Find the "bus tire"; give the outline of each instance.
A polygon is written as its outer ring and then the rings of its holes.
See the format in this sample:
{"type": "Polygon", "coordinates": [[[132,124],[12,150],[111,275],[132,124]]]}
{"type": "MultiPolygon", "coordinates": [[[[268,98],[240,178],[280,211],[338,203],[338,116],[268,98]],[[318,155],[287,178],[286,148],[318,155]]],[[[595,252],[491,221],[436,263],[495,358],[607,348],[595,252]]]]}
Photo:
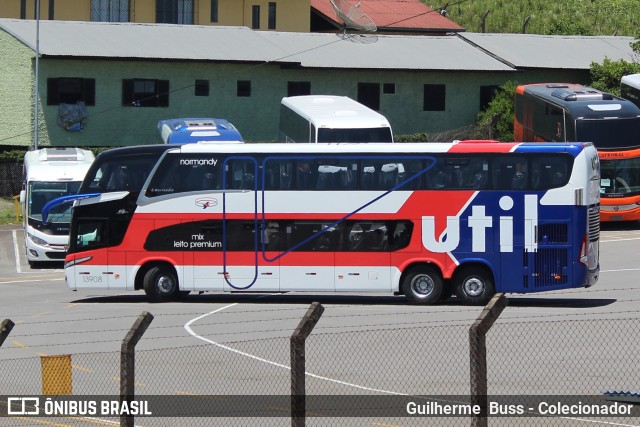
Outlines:
{"type": "Polygon", "coordinates": [[[411,303],[418,304],[431,304],[439,300],[443,290],[443,280],[438,271],[432,267],[424,266],[413,268],[404,278],[402,284],[402,290],[405,296],[411,303]]]}
{"type": "Polygon", "coordinates": [[[495,288],[493,278],[489,271],[483,267],[470,266],[468,267],[462,267],[454,276],[454,284],[457,297],[466,305],[486,305],[495,293],[495,288]]]}
{"type": "Polygon", "coordinates": [[[170,268],[163,266],[154,266],[145,273],[143,281],[143,285],[145,292],[149,299],[156,302],[177,300],[180,294],[178,281],[175,272],[170,268]]]}

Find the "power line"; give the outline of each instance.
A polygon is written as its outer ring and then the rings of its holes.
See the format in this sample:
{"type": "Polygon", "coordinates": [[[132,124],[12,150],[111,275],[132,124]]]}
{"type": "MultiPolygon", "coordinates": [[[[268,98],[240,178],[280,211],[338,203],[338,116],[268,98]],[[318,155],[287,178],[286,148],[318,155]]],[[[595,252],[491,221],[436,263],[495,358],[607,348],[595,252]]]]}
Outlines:
{"type": "MultiPolygon", "coordinates": [[[[280,57],[269,60],[266,60],[261,63],[234,71],[233,75],[248,71],[301,54],[310,52],[346,40],[343,38],[339,38],[333,41],[299,51],[280,57]]],[[[451,3],[447,3],[442,7],[418,14],[387,24],[387,26],[391,26],[401,22],[407,21],[421,16],[433,13],[441,13],[437,11],[447,7],[457,5],[466,2],[470,0],[461,0],[451,3]]],[[[192,84],[168,91],[137,100],[137,102],[142,102],[188,89],[194,88],[196,84],[192,84]]],[[[87,119],[101,115],[125,107],[134,107],[133,102],[128,105],[117,105],[88,115],[87,119]]],[[[13,139],[23,137],[34,132],[28,131],[22,133],[0,138],[0,143],[13,139]]]]}

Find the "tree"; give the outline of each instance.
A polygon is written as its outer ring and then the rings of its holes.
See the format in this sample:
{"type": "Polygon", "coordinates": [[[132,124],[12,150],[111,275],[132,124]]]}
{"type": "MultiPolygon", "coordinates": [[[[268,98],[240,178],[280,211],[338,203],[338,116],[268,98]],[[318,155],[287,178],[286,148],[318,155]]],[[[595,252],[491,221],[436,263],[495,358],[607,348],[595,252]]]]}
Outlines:
{"type": "Polygon", "coordinates": [[[498,88],[493,98],[485,109],[479,113],[477,120],[478,127],[490,127],[493,139],[504,141],[513,141],[514,136],[513,132],[514,122],[513,124],[515,91],[518,84],[517,82],[509,81],[498,88]]]}
{"type": "Polygon", "coordinates": [[[620,94],[620,81],[622,76],[636,73],[640,73],[640,63],[634,63],[623,60],[613,61],[607,58],[606,57],[602,64],[600,64],[593,62],[590,67],[591,87],[619,96],[620,94]]]}

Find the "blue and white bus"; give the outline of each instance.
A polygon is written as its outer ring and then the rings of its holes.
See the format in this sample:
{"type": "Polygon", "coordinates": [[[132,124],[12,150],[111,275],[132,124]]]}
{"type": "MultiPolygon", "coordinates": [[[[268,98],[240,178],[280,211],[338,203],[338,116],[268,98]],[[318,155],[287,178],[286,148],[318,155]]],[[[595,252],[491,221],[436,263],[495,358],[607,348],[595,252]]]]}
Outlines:
{"type": "Polygon", "coordinates": [[[225,119],[211,118],[177,118],[175,119],[168,119],[159,121],[158,126],[159,134],[163,143],[168,144],[180,144],[198,142],[236,142],[241,143],[245,141],[236,127],[225,119]]]}

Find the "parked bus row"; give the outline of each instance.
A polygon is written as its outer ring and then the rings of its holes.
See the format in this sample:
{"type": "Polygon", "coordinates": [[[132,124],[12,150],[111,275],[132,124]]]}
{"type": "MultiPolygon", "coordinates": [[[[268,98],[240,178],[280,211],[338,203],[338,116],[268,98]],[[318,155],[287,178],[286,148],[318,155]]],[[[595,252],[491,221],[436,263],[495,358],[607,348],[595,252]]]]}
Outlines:
{"type": "Polygon", "coordinates": [[[542,83],[518,86],[515,95],[514,136],[515,141],[593,142],[598,151],[601,171],[600,188],[602,221],[631,221],[640,220],[640,108],[631,101],[581,85],[570,84],[542,83]]]}
{"type": "Polygon", "coordinates": [[[590,286],[597,281],[599,266],[599,171],[597,153],[590,143],[522,144],[479,141],[454,143],[376,144],[189,144],[164,151],[140,191],[114,191],[75,201],[71,226],[70,246],[65,265],[67,284],[72,289],[144,290],[152,300],[172,300],[192,291],[279,291],[385,292],[403,294],[412,302],[430,304],[454,293],[466,303],[484,304],[496,291],[522,293],[590,286]]]}

